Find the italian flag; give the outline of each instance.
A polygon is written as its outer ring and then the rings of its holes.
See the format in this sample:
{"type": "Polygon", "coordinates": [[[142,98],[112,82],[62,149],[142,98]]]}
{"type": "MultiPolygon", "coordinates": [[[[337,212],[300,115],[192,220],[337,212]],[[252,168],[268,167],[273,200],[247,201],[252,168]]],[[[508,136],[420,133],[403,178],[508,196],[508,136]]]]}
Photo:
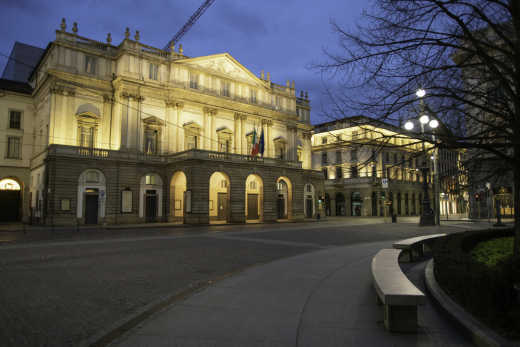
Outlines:
{"type": "Polygon", "coordinates": [[[251,156],[256,156],[259,152],[259,142],[258,140],[256,128],[254,128],[252,138],[252,147],[251,156]]]}

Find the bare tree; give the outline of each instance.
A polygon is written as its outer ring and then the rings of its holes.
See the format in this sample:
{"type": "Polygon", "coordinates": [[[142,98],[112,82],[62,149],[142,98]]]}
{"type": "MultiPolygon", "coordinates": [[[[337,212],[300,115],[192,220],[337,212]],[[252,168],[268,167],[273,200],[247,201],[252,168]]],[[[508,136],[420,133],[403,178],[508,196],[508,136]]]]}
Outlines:
{"type": "Polygon", "coordinates": [[[329,89],[333,100],[331,114],[362,113],[394,124],[400,119],[410,118],[412,113],[417,111],[418,103],[415,95],[416,89],[423,88],[427,91],[424,102],[451,131],[440,138],[443,146],[467,149],[468,165],[478,163],[483,174],[474,177],[489,178],[499,172],[511,171],[514,178],[515,240],[515,255],[520,256],[519,190],[520,176],[520,46],[520,0],[374,0],[370,11],[363,14],[363,21],[352,29],[346,29],[336,22],[331,22],[339,38],[338,48],[326,51],[328,61],[318,67],[325,73],[334,75],[339,82],[337,87],[329,89]]]}

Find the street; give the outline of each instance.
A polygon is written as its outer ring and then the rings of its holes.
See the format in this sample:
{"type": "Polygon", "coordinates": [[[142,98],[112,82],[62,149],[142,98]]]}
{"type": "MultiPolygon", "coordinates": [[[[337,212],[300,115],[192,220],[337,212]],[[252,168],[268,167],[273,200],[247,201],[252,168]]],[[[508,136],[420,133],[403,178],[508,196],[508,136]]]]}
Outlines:
{"type": "Polygon", "coordinates": [[[224,225],[218,226],[158,228],[109,231],[59,231],[60,238],[31,237],[20,233],[18,238],[4,232],[0,246],[0,268],[2,273],[0,285],[0,321],[0,338],[3,346],[53,346],[76,345],[111,326],[118,321],[133,315],[147,305],[177,292],[191,288],[197,288],[255,265],[335,246],[353,245],[402,239],[416,235],[419,229],[421,233],[454,232],[474,227],[472,223],[454,222],[440,227],[426,227],[418,229],[416,223],[384,224],[381,219],[334,219],[318,222],[258,225],[224,225]]]}

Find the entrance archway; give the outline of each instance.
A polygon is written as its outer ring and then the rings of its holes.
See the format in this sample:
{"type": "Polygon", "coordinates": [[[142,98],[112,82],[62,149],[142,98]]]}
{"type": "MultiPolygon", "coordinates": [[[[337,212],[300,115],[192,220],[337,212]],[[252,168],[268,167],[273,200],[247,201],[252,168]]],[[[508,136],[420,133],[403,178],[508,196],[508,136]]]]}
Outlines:
{"type": "Polygon", "coordinates": [[[308,218],[313,218],[313,217],[315,213],[315,190],[313,185],[309,183],[305,185],[304,190],[304,207],[305,217],[308,218]]]}
{"type": "Polygon", "coordinates": [[[292,219],[292,185],[290,180],[286,177],[279,177],[277,180],[277,219],[281,220],[292,219]]]}
{"type": "Polygon", "coordinates": [[[229,176],[222,172],[214,172],[211,176],[209,182],[209,219],[211,224],[224,224],[228,222],[230,218],[230,183],[229,176]]]}
{"type": "Polygon", "coordinates": [[[250,174],[246,180],[245,203],[245,208],[246,222],[259,222],[263,220],[263,183],[262,178],[258,175],[254,174],[250,174]]]}
{"type": "Polygon", "coordinates": [[[101,218],[105,217],[106,185],[106,180],[104,175],[100,170],[94,169],[88,169],[81,174],[78,181],[78,192],[77,215],[78,218],[84,218],[84,224],[98,224],[101,218]]]}
{"type": "Polygon", "coordinates": [[[187,182],[186,175],[181,171],[176,171],[172,177],[170,184],[170,216],[173,222],[177,222],[184,223],[184,215],[185,209],[184,204],[185,194],[187,187],[187,182]]]}
{"type": "Polygon", "coordinates": [[[343,194],[344,193],[338,192],[335,197],[336,205],[336,216],[346,216],[345,199],[345,198],[343,194]]]}
{"type": "Polygon", "coordinates": [[[360,192],[353,192],[351,195],[351,215],[354,216],[361,216],[362,214],[362,200],[360,192]]]}
{"type": "Polygon", "coordinates": [[[22,188],[20,184],[15,180],[11,178],[5,178],[0,181],[0,222],[13,222],[20,221],[22,216],[21,210],[22,200],[22,188]]]}
{"type": "Polygon", "coordinates": [[[144,217],[146,222],[157,222],[160,216],[162,218],[162,206],[163,184],[161,177],[157,174],[153,173],[149,173],[142,177],[140,183],[140,194],[139,215],[142,219],[144,217]]]}

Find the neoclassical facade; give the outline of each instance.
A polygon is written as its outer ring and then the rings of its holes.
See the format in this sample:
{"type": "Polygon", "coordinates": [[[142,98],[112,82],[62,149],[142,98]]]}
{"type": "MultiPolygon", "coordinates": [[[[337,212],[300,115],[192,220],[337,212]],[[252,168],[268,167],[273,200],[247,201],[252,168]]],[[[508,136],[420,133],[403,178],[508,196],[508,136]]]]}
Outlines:
{"type": "Polygon", "coordinates": [[[309,100],[306,94],[296,95],[294,81],[279,85],[272,82],[269,73],[256,76],[227,53],[192,58],[185,56],[181,46],[165,51],[141,43],[138,31],[131,39],[128,29],[120,45],[113,45],[109,34],[105,43],[79,36],[77,24],[68,33],[63,22],[54,39],[49,45],[28,80],[33,89],[30,100],[34,113],[31,124],[33,136],[32,153],[30,161],[30,216],[37,222],[59,224],[137,223],[144,222],[215,223],[236,223],[296,220],[315,217],[319,210],[318,196],[324,192],[322,175],[311,166],[311,133],[309,100]],[[254,137],[263,139],[263,155],[251,156],[254,137]]]}
{"type": "MultiPolygon", "coordinates": [[[[325,181],[325,214],[331,216],[389,216],[393,214],[400,216],[417,216],[421,214],[423,193],[423,178],[419,169],[426,153],[432,149],[431,143],[425,142],[425,153],[422,148],[423,141],[406,133],[395,126],[362,116],[356,116],[316,125],[312,137],[312,162],[315,169],[321,171],[325,181]],[[387,186],[383,185],[384,179],[388,182],[387,186]]],[[[431,177],[429,174],[427,178],[429,186],[428,191],[430,198],[432,194],[431,177]]],[[[427,162],[429,166],[432,162],[428,156],[427,162]]]]}

